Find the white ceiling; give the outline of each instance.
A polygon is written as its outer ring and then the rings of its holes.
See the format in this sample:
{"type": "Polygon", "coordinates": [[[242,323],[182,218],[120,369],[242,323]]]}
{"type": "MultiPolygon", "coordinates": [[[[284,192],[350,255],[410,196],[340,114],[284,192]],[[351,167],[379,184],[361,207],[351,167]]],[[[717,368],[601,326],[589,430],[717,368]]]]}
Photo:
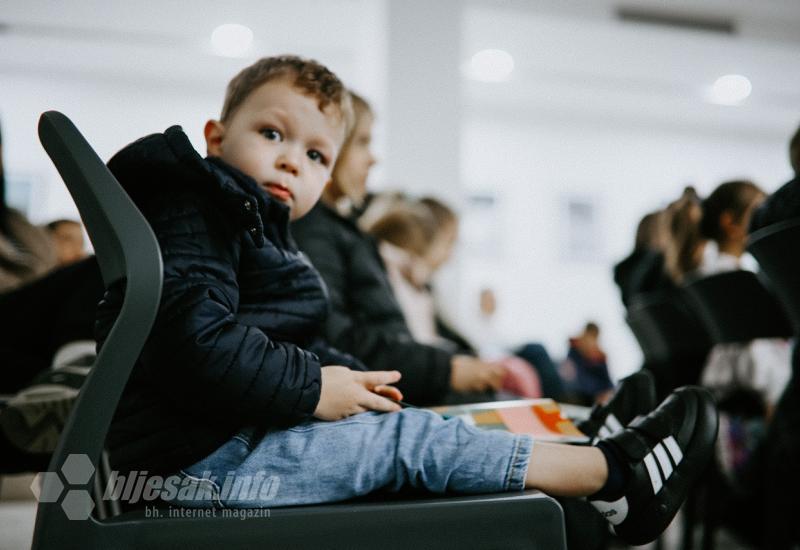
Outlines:
{"type": "MultiPolygon", "coordinates": [[[[220,73],[227,77],[231,66],[240,67],[242,61],[220,58],[209,53],[208,38],[215,25],[233,21],[245,23],[255,31],[258,52],[295,52],[322,57],[331,65],[353,63],[364,44],[364,37],[375,31],[364,27],[382,24],[374,19],[381,0],[238,0],[234,2],[157,0],[122,1],[96,0],[5,0],[0,15],[0,71],[50,71],[110,75],[122,78],[149,76],[167,80],[214,81],[220,73]]],[[[529,23],[554,17],[572,21],[575,29],[612,25],[657,35],[659,30],[646,25],[620,24],[614,21],[614,9],[619,6],[647,8],[663,12],[730,18],[740,31],[733,42],[800,45],[800,0],[470,0],[464,4],[485,14],[498,14],[495,21],[487,20],[487,31],[468,38],[464,45],[467,51],[498,38],[524,49],[541,29],[525,29],[529,23]]],[[[574,64],[573,70],[605,70],[589,59],[564,58],[554,51],[553,62],[574,64]]],[[[596,57],[607,56],[605,42],[595,49],[596,57]]],[[[586,40],[572,36],[568,41],[579,46],[586,40]]]]}
{"type": "MultiPolygon", "coordinates": [[[[548,115],[609,123],[619,122],[689,126],[713,131],[728,130],[754,137],[784,135],[800,122],[800,41],[789,40],[778,32],[774,40],[758,35],[728,35],[621,22],[610,16],[575,15],[569,8],[580,2],[560,3],[561,12],[544,0],[533,4],[542,4],[542,10],[511,8],[499,10],[486,4],[517,4],[499,1],[478,3],[467,13],[464,43],[476,50],[489,47],[507,49],[513,56],[517,65],[510,81],[500,84],[468,83],[466,99],[473,109],[516,118],[527,111],[538,119],[548,115]],[[751,80],[754,92],[741,107],[712,105],[705,100],[705,91],[719,77],[729,73],[743,74],[751,80]]],[[[754,21],[757,15],[760,30],[769,22],[781,29],[789,23],[800,29],[800,2],[758,2],[766,7],[763,13],[754,13],[753,2],[719,1],[701,3],[741,8],[737,21],[754,21]]],[[[613,1],[603,0],[590,3],[596,8],[603,4],[611,12],[613,1]]],[[[676,4],[641,0],[637,6],[676,4]]],[[[792,38],[800,40],[800,30],[792,38]]]]}
{"type": "MultiPolygon", "coordinates": [[[[518,64],[511,81],[498,85],[466,83],[464,98],[467,109],[517,116],[520,111],[542,115],[594,117],[600,120],[621,118],[725,127],[775,135],[798,122],[800,106],[800,0],[466,0],[464,6],[462,52],[465,58],[483,47],[508,49],[518,64]],[[618,6],[649,9],[664,13],[729,19],[738,31],[734,36],[621,22],[614,15],[618,6]],[[703,87],[730,71],[747,75],[755,88],[745,110],[710,106],[702,100],[703,87]]],[[[291,52],[320,58],[359,90],[380,95],[380,71],[386,70],[380,48],[390,25],[385,20],[385,2],[401,0],[241,0],[237,2],[156,0],[125,1],[93,0],[5,0],[0,15],[0,74],[26,75],[168,85],[214,94],[243,64],[243,60],[218,57],[209,51],[209,34],[217,24],[240,21],[255,30],[257,54],[291,52]]]]}
{"type": "Polygon", "coordinates": [[[256,38],[254,50],[258,53],[296,53],[323,58],[332,67],[344,66],[350,71],[354,53],[361,47],[364,35],[363,20],[353,19],[352,12],[370,12],[364,0],[241,1],[221,2],[206,0],[181,1],[143,0],[133,2],[94,0],[12,0],[4,2],[0,17],[0,72],[43,73],[122,80],[154,79],[178,84],[211,85],[217,87],[243,65],[242,60],[219,57],[210,52],[210,33],[217,25],[230,22],[243,23],[252,28],[256,38]]]}
{"type": "Polygon", "coordinates": [[[658,14],[688,17],[703,20],[727,20],[733,23],[737,31],[737,36],[761,39],[769,41],[800,42],[800,3],[796,0],[471,0],[471,5],[501,8],[515,11],[548,15],[557,15],[581,20],[608,21],[615,19],[615,11],[619,8],[633,8],[658,14]]]}

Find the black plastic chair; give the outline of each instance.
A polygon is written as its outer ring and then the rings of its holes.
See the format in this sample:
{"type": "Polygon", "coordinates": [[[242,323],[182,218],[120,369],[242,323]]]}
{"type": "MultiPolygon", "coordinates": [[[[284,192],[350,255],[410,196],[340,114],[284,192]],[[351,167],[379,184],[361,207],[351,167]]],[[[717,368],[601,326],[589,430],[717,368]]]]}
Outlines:
{"type": "Polygon", "coordinates": [[[784,309],[787,313],[795,334],[800,336],[800,253],[800,218],[796,218],[770,225],[752,233],[748,241],[748,250],[758,261],[762,271],[767,277],[770,284],[770,289],[775,293],[784,309]]]}
{"type": "MultiPolygon", "coordinates": [[[[658,398],[663,399],[675,388],[689,384],[697,384],[712,344],[709,334],[690,303],[690,298],[681,287],[665,290],[640,294],[632,299],[626,314],[626,320],[642,349],[645,359],[644,368],[652,372],[655,379],[658,398]]],[[[704,543],[712,541],[713,527],[705,516],[699,514],[698,501],[708,489],[701,484],[690,493],[684,506],[683,529],[681,548],[687,550],[693,548],[695,524],[702,518],[704,543]]]]}
{"type": "MultiPolygon", "coordinates": [[[[268,516],[245,520],[216,513],[203,519],[178,517],[161,509],[159,518],[148,518],[141,512],[129,512],[105,520],[90,515],[88,519],[70,520],[62,507],[64,495],[56,502],[38,504],[33,549],[64,548],[174,548],[209,549],[258,548],[371,549],[443,548],[558,549],[566,547],[562,509],[555,500],[537,491],[524,493],[341,504],[273,509],[268,516]]],[[[68,118],[58,112],[47,112],[40,118],[39,131],[41,142],[60,172],[77,205],[96,251],[106,286],[125,283],[125,298],[122,310],[95,363],[92,374],[85,383],[50,464],[50,472],[60,472],[70,455],[86,455],[94,466],[99,464],[105,437],[124,386],[154,322],[159,305],[163,271],[158,244],[148,224],[110,172],[68,118]]],[[[70,494],[86,494],[85,511],[90,511],[94,475],[69,486],[70,494]]],[[[43,494],[51,494],[60,488],[56,477],[45,476],[43,494]]]]}
{"type": "Polygon", "coordinates": [[[705,329],[693,309],[689,306],[686,294],[680,288],[637,295],[631,301],[626,313],[626,321],[641,347],[645,360],[644,367],[652,372],[656,380],[657,394],[662,399],[678,386],[697,383],[703,365],[711,347],[711,341],[705,329]]]}
{"type": "Polygon", "coordinates": [[[771,292],[769,292],[756,274],[749,271],[739,270],[715,274],[690,281],[685,287],[686,292],[692,299],[700,319],[715,344],[727,343],[746,342],[759,338],[788,337],[792,335],[792,328],[784,310],[771,292]]]}
{"type": "MultiPolygon", "coordinates": [[[[800,439],[797,428],[800,424],[800,347],[796,341],[792,359],[793,375],[774,412],[767,437],[764,464],[764,478],[760,480],[765,490],[763,503],[765,523],[763,527],[763,548],[793,548],[800,544],[800,528],[797,521],[797,506],[793,499],[800,488],[800,477],[796,466],[800,461],[800,439]]],[[[748,250],[758,261],[763,273],[767,276],[770,286],[787,312],[796,337],[800,337],[800,255],[800,218],[794,218],[770,225],[754,232],[749,237],[748,250]]]]}

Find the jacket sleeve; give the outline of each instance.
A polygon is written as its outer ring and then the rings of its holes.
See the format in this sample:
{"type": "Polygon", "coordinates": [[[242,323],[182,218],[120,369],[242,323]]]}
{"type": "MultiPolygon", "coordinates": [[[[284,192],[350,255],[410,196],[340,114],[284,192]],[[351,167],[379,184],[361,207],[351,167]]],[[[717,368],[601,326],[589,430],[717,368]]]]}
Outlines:
{"type": "Polygon", "coordinates": [[[307,345],[303,347],[308,350],[317,355],[322,366],[335,365],[345,366],[353,370],[362,371],[368,370],[364,364],[360,360],[349,354],[332,347],[322,338],[316,338],[307,345]]]}
{"type": "Polygon", "coordinates": [[[239,300],[236,272],[242,240],[251,238],[240,228],[233,227],[210,202],[194,193],[182,193],[180,200],[160,201],[161,205],[148,210],[148,217],[160,244],[164,265],[164,280],[161,304],[155,325],[141,358],[142,374],[150,378],[157,389],[186,413],[217,417],[239,425],[258,425],[296,422],[312,415],[318,403],[321,383],[320,362],[314,354],[289,343],[272,340],[260,329],[237,322],[235,314],[239,300]]]}
{"type": "MultiPolygon", "coordinates": [[[[403,392],[405,400],[417,405],[440,404],[449,388],[452,355],[439,348],[418,343],[413,340],[404,324],[393,321],[384,323],[365,318],[358,310],[367,306],[360,295],[362,286],[371,282],[360,279],[358,274],[370,271],[363,265],[353,265],[360,261],[373,261],[363,257],[354,260],[352,243],[344,242],[328,224],[321,216],[313,220],[303,220],[292,228],[293,235],[302,249],[323,277],[329,292],[330,310],[326,325],[326,335],[329,342],[338,348],[352,354],[365,363],[370,370],[399,370],[403,376],[397,387],[403,392]]],[[[385,299],[393,302],[394,298],[387,286],[385,299]]],[[[402,314],[398,312],[398,318],[402,319],[402,314]]],[[[356,243],[360,247],[366,243],[356,243]]]]}

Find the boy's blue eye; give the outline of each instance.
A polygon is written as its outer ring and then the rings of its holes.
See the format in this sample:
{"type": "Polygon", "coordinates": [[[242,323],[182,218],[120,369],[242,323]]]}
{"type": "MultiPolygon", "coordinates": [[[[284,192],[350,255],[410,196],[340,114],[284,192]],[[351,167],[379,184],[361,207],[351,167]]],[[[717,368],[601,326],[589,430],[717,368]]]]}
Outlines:
{"type": "Polygon", "coordinates": [[[325,164],[325,160],[324,156],[318,151],[316,150],[309,150],[307,154],[308,158],[310,158],[312,161],[320,163],[325,164]]]}
{"type": "Polygon", "coordinates": [[[261,130],[261,134],[267,139],[271,141],[281,141],[282,137],[279,131],[270,128],[266,128],[261,130]]]}

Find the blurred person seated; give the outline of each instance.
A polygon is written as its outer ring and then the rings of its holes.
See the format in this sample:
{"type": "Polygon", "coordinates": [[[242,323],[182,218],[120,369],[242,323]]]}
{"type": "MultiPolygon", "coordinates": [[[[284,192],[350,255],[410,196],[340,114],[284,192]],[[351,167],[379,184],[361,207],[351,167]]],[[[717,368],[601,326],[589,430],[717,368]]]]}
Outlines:
{"type": "Polygon", "coordinates": [[[414,339],[419,342],[440,347],[456,352],[476,354],[485,361],[499,365],[505,370],[502,389],[516,396],[527,397],[542,397],[538,377],[532,367],[523,360],[513,356],[495,346],[486,346],[486,339],[476,347],[448,325],[444,335],[439,329],[447,325],[437,316],[434,297],[430,287],[432,277],[451,255],[457,237],[457,218],[451,209],[435,199],[428,198],[420,201],[397,200],[369,227],[369,233],[377,239],[379,252],[384,262],[392,288],[414,339]],[[442,210],[434,215],[433,208],[442,210]]]}
{"type": "Polygon", "coordinates": [[[464,399],[473,400],[475,395],[488,395],[501,386],[504,370],[466,354],[453,353],[440,347],[420,343],[414,340],[393,291],[373,237],[363,232],[357,224],[357,215],[361,212],[367,195],[367,181],[370,170],[376,161],[371,149],[374,114],[368,103],[356,94],[351,94],[355,117],[354,126],[344,143],[321,199],[306,216],[292,223],[291,230],[298,247],[306,254],[323,279],[328,290],[330,312],[324,325],[324,335],[331,344],[359,359],[372,370],[399,370],[403,376],[398,386],[408,402],[418,405],[432,405],[464,399]]]}
{"type": "MultiPolygon", "coordinates": [[[[792,544],[800,544],[800,530],[797,526],[794,496],[800,488],[800,477],[796,466],[800,461],[800,437],[796,428],[800,423],[800,351],[795,342],[792,361],[793,373],[789,383],[778,403],[767,433],[765,444],[760,450],[758,467],[750,468],[762,475],[755,475],[752,485],[756,491],[763,491],[763,509],[764,527],[762,533],[765,548],[787,548],[792,544]]],[[[750,226],[751,232],[782,221],[800,217],[800,126],[789,142],[789,157],[794,177],[766,199],[753,214],[750,226]]]]}
{"type": "Polygon", "coordinates": [[[800,217],[800,126],[789,142],[789,157],[791,166],[795,176],[767,198],[753,213],[750,228],[751,232],[783,220],[800,217]]]}
{"type": "Polygon", "coordinates": [[[62,267],[83,259],[88,255],[85,249],[85,242],[82,224],[78,221],[67,219],[59,219],[49,223],[45,226],[49,233],[52,239],[56,250],[57,264],[62,267]]]}
{"type": "MultiPolygon", "coordinates": [[[[716,390],[719,397],[723,398],[726,393],[739,388],[747,388],[757,392],[768,412],[772,410],[783,392],[790,377],[791,348],[787,340],[779,338],[763,338],[744,343],[717,344],[712,348],[701,377],[703,385],[716,390]]],[[[701,236],[716,244],[705,255],[697,270],[699,276],[742,269],[756,271],[757,265],[753,257],[746,253],[747,231],[752,213],[764,200],[766,194],[754,183],[744,180],[734,180],[719,185],[702,203],[702,217],[699,223],[701,236]]]]}
{"type": "Polygon", "coordinates": [[[766,194],[753,182],[746,180],[733,180],[721,184],[701,203],[702,215],[699,226],[701,235],[715,244],[703,257],[698,269],[700,275],[710,275],[715,273],[743,269],[754,272],[758,269],[755,260],[746,250],[748,229],[753,211],[759,207],[766,198],[766,194]]]}
{"type": "Polygon", "coordinates": [[[46,231],[30,223],[23,214],[7,205],[5,195],[5,181],[2,154],[2,134],[0,134],[0,294],[10,291],[45,274],[56,266],[56,254],[53,244],[46,231]]]}
{"type": "Polygon", "coordinates": [[[665,215],[664,211],[656,211],[648,214],[642,218],[637,227],[634,250],[623,260],[614,266],[614,280],[620,290],[623,304],[628,307],[632,298],[639,294],[674,287],[672,281],[666,274],[664,264],[664,253],[667,238],[665,234],[664,219],[665,215]]]}
{"type": "MultiPolygon", "coordinates": [[[[479,297],[480,312],[477,332],[466,337],[445,320],[436,307],[435,300],[431,299],[435,313],[435,333],[441,346],[443,342],[461,352],[479,356],[488,360],[502,359],[511,371],[524,372],[532,366],[538,380],[538,384],[533,380],[527,383],[521,381],[531,377],[525,373],[518,377],[521,383],[515,388],[511,388],[513,377],[507,375],[504,380],[509,386],[508,390],[521,395],[536,395],[562,401],[564,394],[564,388],[555,363],[545,347],[541,343],[529,342],[510,352],[504,345],[494,323],[497,304],[494,292],[489,288],[484,288],[479,297]],[[511,361],[515,357],[521,358],[522,362],[511,361]]],[[[441,201],[433,197],[423,197],[414,203],[424,206],[433,218],[437,230],[436,237],[432,238],[424,257],[427,267],[419,270],[426,273],[429,279],[451,258],[458,236],[458,219],[454,211],[441,201]]],[[[382,216],[386,215],[394,208],[414,201],[400,192],[386,192],[369,195],[365,202],[370,205],[359,213],[358,225],[368,232],[382,216]]],[[[430,281],[425,285],[431,295],[435,295],[430,281]]],[[[427,222],[420,222],[419,227],[431,229],[427,222]]]]}
{"type": "Polygon", "coordinates": [[[0,472],[38,471],[45,468],[72,406],[95,358],[94,324],[96,307],[105,290],[96,258],[92,256],[56,270],[36,280],[0,296],[0,317],[11,320],[0,333],[0,394],[6,394],[6,407],[0,410],[0,472]]]}
{"type": "MultiPolygon", "coordinates": [[[[759,548],[789,548],[800,541],[792,522],[795,517],[793,496],[800,484],[796,466],[800,457],[800,440],[795,429],[800,421],[800,401],[797,380],[798,349],[796,345],[781,339],[760,339],[747,344],[729,344],[713,347],[701,381],[716,390],[720,411],[720,425],[717,445],[719,461],[727,486],[724,522],[738,534],[759,548]],[[761,513],[751,514],[754,507],[761,513]]],[[[758,269],[755,261],[745,252],[747,236],[745,229],[753,231],[800,215],[800,127],[791,140],[789,150],[795,177],[766,199],[763,192],[751,182],[730,182],[714,191],[704,203],[703,232],[716,241],[720,255],[702,268],[705,273],[736,269],[758,269]]]]}
{"type": "Polygon", "coordinates": [[[488,287],[480,288],[479,295],[479,317],[479,329],[474,338],[479,354],[484,357],[501,356],[506,353],[505,348],[502,343],[502,339],[496,326],[497,297],[492,288],[488,287]]]}
{"type": "Polygon", "coordinates": [[[668,205],[664,212],[664,225],[666,229],[665,258],[665,271],[674,284],[679,285],[685,281],[686,277],[696,274],[703,260],[703,256],[707,251],[707,239],[702,236],[699,225],[702,215],[701,199],[694,188],[690,186],[685,188],[680,198],[668,205]]]}
{"type": "Polygon", "coordinates": [[[569,339],[569,349],[566,359],[560,364],[560,372],[566,388],[568,399],[581,405],[590,406],[596,403],[603,403],[611,396],[614,387],[609,374],[606,355],[599,345],[599,326],[593,322],[588,322],[581,333],[577,336],[569,339]]]}
{"type": "MultiPolygon", "coordinates": [[[[780,338],[762,338],[746,342],[715,344],[711,350],[701,373],[701,384],[713,391],[719,405],[720,425],[717,443],[718,464],[724,480],[724,489],[733,501],[745,494],[751,502],[763,498],[753,486],[754,478],[763,467],[761,463],[769,424],[774,410],[789,381],[791,374],[791,347],[788,340],[780,338]]],[[[746,251],[747,232],[752,214],[764,200],[765,194],[753,181],[735,180],[720,184],[702,203],[702,215],[698,224],[701,236],[711,243],[693,275],[701,277],[729,271],[743,270],[756,271],[759,265],[746,251]]],[[[742,529],[741,520],[726,518],[726,522],[735,524],[734,528],[747,538],[753,538],[757,527],[742,529]]],[[[728,505],[723,514],[736,518],[735,506],[728,505]]]]}

